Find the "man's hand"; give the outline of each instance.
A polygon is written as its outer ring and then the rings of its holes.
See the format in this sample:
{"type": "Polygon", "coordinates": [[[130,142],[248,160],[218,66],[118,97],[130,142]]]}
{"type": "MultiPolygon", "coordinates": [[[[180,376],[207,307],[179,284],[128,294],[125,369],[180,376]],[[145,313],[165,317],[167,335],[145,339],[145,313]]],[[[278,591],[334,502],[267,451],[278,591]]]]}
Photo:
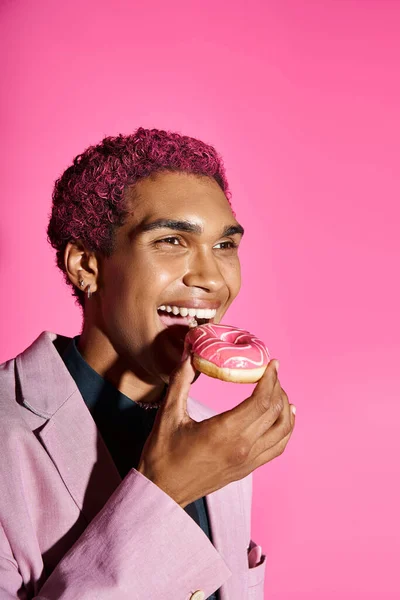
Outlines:
{"type": "Polygon", "coordinates": [[[195,372],[188,357],[172,374],[165,402],[159,410],[152,430],[143,449],[138,470],[174,499],[183,508],[189,503],[249,474],[257,468],[283,453],[294,428],[294,406],[290,405],[286,394],[279,383],[275,360],[270,361],[264,374],[250,397],[232,409],[200,422],[192,420],[187,412],[187,400],[195,372]]]}

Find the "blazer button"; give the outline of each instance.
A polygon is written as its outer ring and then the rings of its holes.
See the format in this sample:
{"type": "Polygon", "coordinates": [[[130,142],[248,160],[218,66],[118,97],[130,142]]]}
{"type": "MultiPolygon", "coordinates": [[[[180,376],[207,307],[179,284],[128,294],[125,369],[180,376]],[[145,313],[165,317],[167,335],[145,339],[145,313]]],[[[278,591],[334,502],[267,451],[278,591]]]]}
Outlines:
{"type": "Polygon", "coordinates": [[[205,598],[205,593],[201,590],[199,590],[197,591],[191,595],[190,600],[204,600],[205,598]]]}

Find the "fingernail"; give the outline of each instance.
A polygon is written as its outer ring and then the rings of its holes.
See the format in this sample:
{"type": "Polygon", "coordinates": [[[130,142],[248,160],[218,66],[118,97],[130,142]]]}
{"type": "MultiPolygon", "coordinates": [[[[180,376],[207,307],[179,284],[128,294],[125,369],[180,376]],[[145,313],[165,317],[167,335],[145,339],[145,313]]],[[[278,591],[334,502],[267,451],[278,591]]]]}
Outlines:
{"type": "Polygon", "coordinates": [[[295,405],[291,405],[291,410],[294,415],[296,414],[296,407],[295,405]]]}
{"type": "Polygon", "coordinates": [[[276,366],[275,364],[276,368],[277,373],[279,370],[280,365],[278,360],[276,360],[276,366]]]}

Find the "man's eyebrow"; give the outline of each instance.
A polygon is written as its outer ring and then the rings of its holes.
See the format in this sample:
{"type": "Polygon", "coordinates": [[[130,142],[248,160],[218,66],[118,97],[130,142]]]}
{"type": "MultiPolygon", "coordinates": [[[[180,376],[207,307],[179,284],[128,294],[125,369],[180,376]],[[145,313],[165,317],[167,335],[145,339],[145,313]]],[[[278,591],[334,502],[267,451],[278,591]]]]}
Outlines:
{"type": "Polygon", "coordinates": [[[149,223],[145,224],[140,228],[142,232],[152,231],[157,229],[161,229],[168,228],[166,229],[176,230],[189,233],[193,233],[202,234],[202,228],[198,225],[185,220],[158,219],[149,223]]]}
{"type": "Polygon", "coordinates": [[[244,229],[240,224],[236,224],[238,225],[229,226],[225,229],[221,237],[225,237],[230,236],[237,234],[243,235],[244,233],[244,229]]]}
{"type": "MultiPolygon", "coordinates": [[[[140,228],[141,232],[146,232],[164,228],[189,233],[201,234],[203,230],[201,226],[186,220],[157,219],[157,220],[145,224],[140,228]]],[[[237,234],[244,235],[244,228],[238,224],[236,225],[232,225],[225,227],[221,236],[224,237],[237,234]]]]}

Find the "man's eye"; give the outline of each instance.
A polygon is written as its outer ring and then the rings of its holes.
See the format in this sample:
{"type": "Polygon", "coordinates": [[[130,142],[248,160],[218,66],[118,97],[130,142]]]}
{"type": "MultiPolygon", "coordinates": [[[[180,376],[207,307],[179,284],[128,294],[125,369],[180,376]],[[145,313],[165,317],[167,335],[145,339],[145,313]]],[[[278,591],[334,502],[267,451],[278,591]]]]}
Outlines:
{"type": "Polygon", "coordinates": [[[221,242],[215,245],[214,248],[224,250],[237,248],[238,246],[235,242],[231,241],[224,241],[226,242],[221,242]]]}
{"type": "Polygon", "coordinates": [[[157,244],[164,243],[171,245],[179,245],[180,242],[178,238],[173,236],[169,236],[171,237],[164,238],[156,241],[157,244]]]}

